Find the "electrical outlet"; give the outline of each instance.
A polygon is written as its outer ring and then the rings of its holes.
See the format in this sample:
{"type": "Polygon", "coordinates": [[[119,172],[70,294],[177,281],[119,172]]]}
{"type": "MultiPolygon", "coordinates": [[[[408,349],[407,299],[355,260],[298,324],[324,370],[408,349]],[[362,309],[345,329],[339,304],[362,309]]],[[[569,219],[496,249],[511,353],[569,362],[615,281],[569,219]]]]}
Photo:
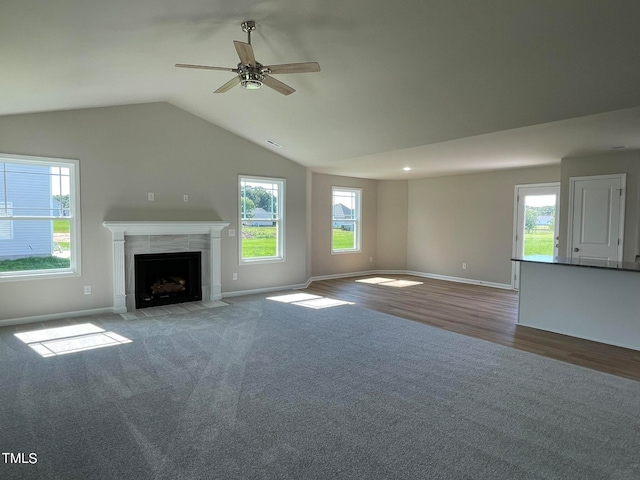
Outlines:
{"type": "Polygon", "coordinates": [[[185,194],[184,196],[183,194],[183,202],[187,203],[189,200],[189,196],[185,194]]]}
{"type": "Polygon", "coordinates": [[[370,257],[369,260],[370,263],[373,263],[373,257],[370,257]]]}
{"type": "Polygon", "coordinates": [[[87,286],[89,285],[85,286],[84,287],[84,294],[86,295],[90,295],[92,293],[91,288],[91,286],[87,286]]]}
{"type": "Polygon", "coordinates": [[[236,230],[234,229],[229,229],[228,232],[228,236],[231,237],[235,237],[236,233],[236,230]]]}
{"type": "Polygon", "coordinates": [[[238,277],[237,273],[233,273],[232,278],[234,279],[232,280],[237,280],[238,278],[238,277]]]}
{"type": "Polygon", "coordinates": [[[467,268],[467,264],[465,263],[463,263],[462,266],[463,269],[466,269],[467,268]]]}
{"type": "Polygon", "coordinates": [[[154,201],[154,193],[152,192],[148,192],[148,201],[154,201]]]}

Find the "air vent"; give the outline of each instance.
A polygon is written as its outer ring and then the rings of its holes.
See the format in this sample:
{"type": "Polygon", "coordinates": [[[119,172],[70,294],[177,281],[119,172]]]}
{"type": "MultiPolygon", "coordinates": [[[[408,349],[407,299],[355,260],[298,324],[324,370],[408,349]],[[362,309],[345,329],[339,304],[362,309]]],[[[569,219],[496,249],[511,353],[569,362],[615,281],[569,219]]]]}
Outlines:
{"type": "Polygon", "coordinates": [[[276,148],[283,148],[283,146],[271,140],[266,140],[266,144],[267,143],[276,148]]]}

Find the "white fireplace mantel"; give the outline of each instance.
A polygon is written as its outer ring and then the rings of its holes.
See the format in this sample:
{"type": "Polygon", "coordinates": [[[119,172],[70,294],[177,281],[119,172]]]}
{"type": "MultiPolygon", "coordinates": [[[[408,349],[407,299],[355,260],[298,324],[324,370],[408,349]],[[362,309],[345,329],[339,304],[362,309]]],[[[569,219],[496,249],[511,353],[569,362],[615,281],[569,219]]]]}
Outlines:
{"type": "Polygon", "coordinates": [[[125,281],[125,236],[154,235],[172,235],[205,234],[210,235],[211,287],[210,300],[217,300],[221,298],[221,231],[230,223],[218,221],[104,221],[103,225],[112,232],[113,248],[113,294],[114,300],[113,309],[114,313],[123,313],[127,312],[125,281]]]}

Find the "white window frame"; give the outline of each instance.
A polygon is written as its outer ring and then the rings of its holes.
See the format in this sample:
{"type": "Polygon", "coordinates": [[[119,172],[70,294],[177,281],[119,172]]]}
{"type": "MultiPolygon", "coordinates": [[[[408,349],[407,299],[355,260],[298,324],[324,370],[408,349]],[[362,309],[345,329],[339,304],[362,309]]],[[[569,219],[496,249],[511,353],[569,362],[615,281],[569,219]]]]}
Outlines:
{"type": "Polygon", "coordinates": [[[281,262],[285,262],[285,214],[286,192],[286,179],[282,178],[255,176],[251,175],[238,175],[238,252],[239,264],[244,265],[252,264],[281,262]],[[242,245],[243,237],[243,222],[251,219],[243,218],[242,209],[242,186],[243,182],[256,183],[270,183],[278,185],[278,198],[276,212],[276,217],[272,220],[276,225],[276,256],[252,257],[244,258],[242,245]]]}
{"type": "Polygon", "coordinates": [[[0,204],[0,241],[5,240],[9,240],[13,239],[13,220],[3,220],[3,218],[12,217],[13,213],[12,202],[6,202],[4,205],[0,204]]]}
{"type": "MultiPolygon", "coordinates": [[[[46,216],[22,216],[13,214],[10,218],[12,222],[19,221],[54,220],[62,218],[69,221],[70,229],[70,266],[67,268],[19,271],[0,272],[0,282],[5,281],[43,279],[49,278],[72,277],[81,276],[81,257],[80,234],[81,230],[80,219],[80,181],[79,160],[44,157],[26,156],[0,153],[0,162],[10,164],[20,164],[67,168],[69,169],[70,196],[69,215],[65,216],[50,215],[46,216]]],[[[0,181],[7,181],[3,174],[0,181]]],[[[3,204],[0,209],[5,209],[3,204]]]]}
{"type": "Polygon", "coordinates": [[[334,254],[339,254],[358,253],[362,251],[362,221],[361,223],[362,213],[361,209],[362,201],[362,189],[360,188],[332,186],[331,199],[331,214],[330,237],[331,253],[334,254]],[[333,231],[335,222],[353,223],[354,227],[354,239],[355,246],[351,248],[334,249],[333,244],[333,231]],[[336,192],[349,192],[354,194],[354,206],[355,214],[353,219],[346,220],[335,218],[335,209],[334,205],[336,192]]]}

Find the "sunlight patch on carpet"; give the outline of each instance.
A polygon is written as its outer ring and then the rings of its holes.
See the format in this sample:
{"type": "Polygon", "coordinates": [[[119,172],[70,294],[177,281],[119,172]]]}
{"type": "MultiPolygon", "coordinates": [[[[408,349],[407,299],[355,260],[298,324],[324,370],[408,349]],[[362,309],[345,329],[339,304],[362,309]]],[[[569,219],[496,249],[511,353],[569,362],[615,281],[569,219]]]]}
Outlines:
{"type": "Polygon", "coordinates": [[[90,323],[24,332],[13,334],[18,338],[43,357],[48,357],[112,346],[120,345],[133,342],[131,340],[115,333],[107,331],[90,323]]]}
{"type": "Polygon", "coordinates": [[[305,293],[296,293],[294,294],[289,294],[281,295],[273,297],[267,297],[267,299],[284,303],[292,303],[322,298],[324,298],[318,295],[309,294],[305,293]]]}
{"type": "Polygon", "coordinates": [[[342,305],[351,305],[355,303],[341,300],[333,299],[316,295],[304,293],[296,293],[294,294],[288,294],[272,297],[267,297],[267,299],[283,303],[287,303],[314,309],[319,309],[332,307],[342,305]]]}

